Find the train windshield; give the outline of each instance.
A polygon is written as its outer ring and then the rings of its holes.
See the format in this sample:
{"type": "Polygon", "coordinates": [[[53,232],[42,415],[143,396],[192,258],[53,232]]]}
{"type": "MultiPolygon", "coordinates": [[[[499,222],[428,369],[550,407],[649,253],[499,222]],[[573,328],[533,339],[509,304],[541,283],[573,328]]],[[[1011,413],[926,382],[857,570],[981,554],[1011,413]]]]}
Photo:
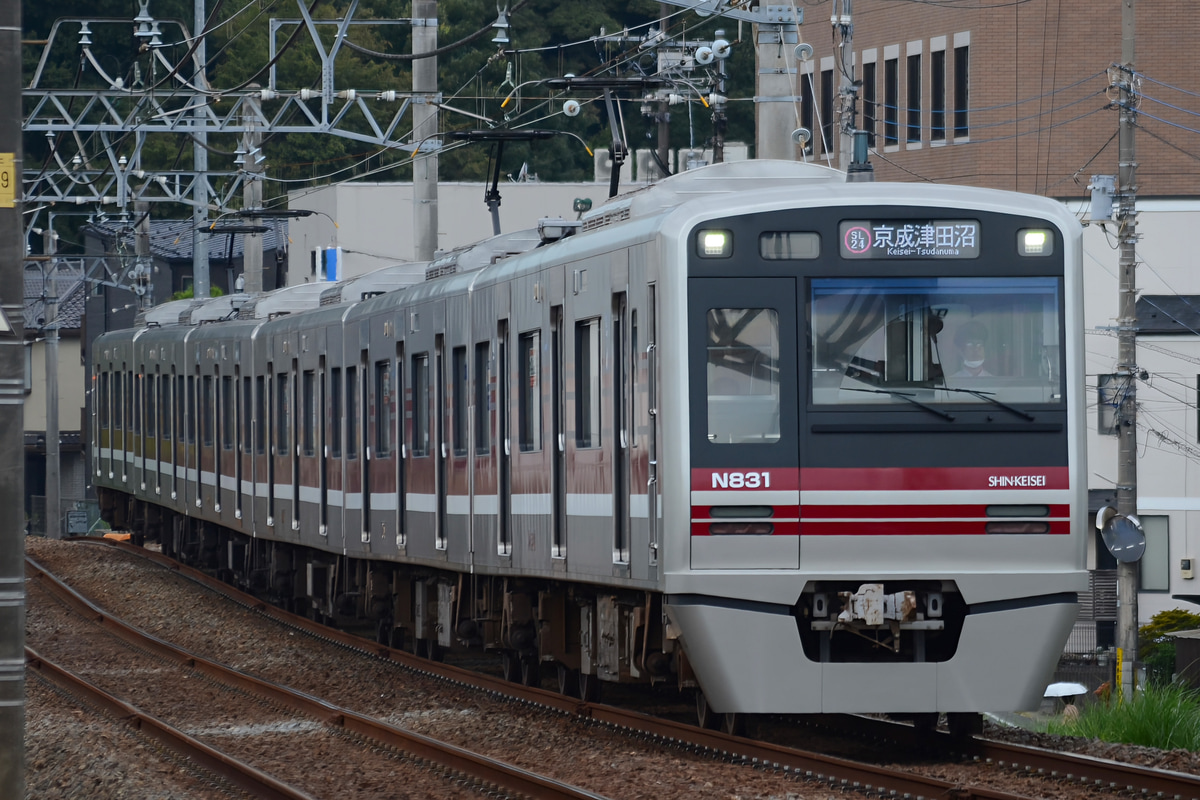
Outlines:
{"type": "Polygon", "coordinates": [[[1061,292],[1059,278],[954,278],[860,278],[812,280],[811,289],[812,400],[815,405],[993,403],[1027,405],[1063,402],[1061,292]]]}

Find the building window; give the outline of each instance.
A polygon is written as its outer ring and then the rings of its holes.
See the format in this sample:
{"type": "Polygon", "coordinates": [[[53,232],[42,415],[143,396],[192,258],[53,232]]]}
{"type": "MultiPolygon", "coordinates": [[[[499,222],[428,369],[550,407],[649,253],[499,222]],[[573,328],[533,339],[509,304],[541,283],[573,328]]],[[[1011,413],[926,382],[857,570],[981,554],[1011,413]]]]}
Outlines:
{"type": "Polygon", "coordinates": [[[1138,515],[1146,540],[1146,549],[1139,563],[1139,590],[1150,592],[1166,592],[1170,590],[1169,516],[1164,515],[1138,515]]]}
{"type": "Polygon", "coordinates": [[[863,115],[863,128],[867,133],[868,147],[876,147],[876,122],[877,106],[876,83],[876,63],[871,62],[863,64],[862,81],[863,115]]]}
{"type": "Polygon", "coordinates": [[[911,143],[920,143],[922,139],[921,134],[922,88],[921,83],[921,54],[915,54],[907,56],[907,129],[906,142],[911,143]]]}
{"type": "Polygon", "coordinates": [[[1118,428],[1117,424],[1120,399],[1121,376],[1113,374],[1097,375],[1097,432],[1101,435],[1118,436],[1118,428]]]}
{"type": "Polygon", "coordinates": [[[945,112],[946,98],[946,54],[944,50],[938,50],[931,53],[931,86],[930,107],[931,111],[930,126],[930,141],[943,141],[946,137],[946,116],[945,112]]]}
{"type": "Polygon", "coordinates": [[[959,138],[966,137],[969,131],[968,126],[968,115],[969,81],[968,77],[969,61],[969,46],[955,47],[954,54],[954,137],[959,138]]]}
{"type": "Polygon", "coordinates": [[[834,111],[834,92],[833,69],[821,71],[821,126],[822,150],[827,153],[837,152],[838,146],[834,139],[835,126],[834,111]]]}
{"type": "Polygon", "coordinates": [[[898,60],[894,58],[885,60],[884,91],[884,139],[885,145],[898,145],[898,105],[899,101],[898,60]]]}
{"type": "Polygon", "coordinates": [[[814,126],[814,95],[815,89],[812,79],[812,72],[808,71],[802,81],[801,104],[801,125],[813,134],[803,148],[805,154],[813,154],[813,140],[816,132],[814,126]]]}

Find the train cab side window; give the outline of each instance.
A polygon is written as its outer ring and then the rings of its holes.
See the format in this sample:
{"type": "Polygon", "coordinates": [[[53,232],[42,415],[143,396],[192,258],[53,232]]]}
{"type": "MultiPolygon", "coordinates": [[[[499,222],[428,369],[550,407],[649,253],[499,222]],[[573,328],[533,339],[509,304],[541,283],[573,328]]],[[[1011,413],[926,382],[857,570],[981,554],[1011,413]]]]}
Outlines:
{"type": "Polygon", "coordinates": [[[600,446],[600,394],[601,390],[600,367],[600,326],[598,318],[577,323],[575,327],[575,440],[578,448],[594,448],[600,446]]]}
{"type": "Polygon", "coordinates": [[[430,439],[429,410],[430,396],[429,358],[427,352],[413,356],[412,363],[412,448],[414,456],[425,456],[429,455],[430,439]]]}
{"type": "Polygon", "coordinates": [[[255,407],[255,418],[257,422],[254,439],[254,452],[258,455],[266,454],[267,408],[267,398],[265,376],[256,376],[255,407]]]}
{"type": "Polygon", "coordinates": [[[135,434],[140,434],[142,429],[142,423],[141,419],[143,400],[142,393],[144,388],[143,383],[143,376],[139,374],[131,374],[131,392],[133,404],[131,431],[135,434]]]}
{"type": "Polygon", "coordinates": [[[542,408],[540,382],[540,332],[535,331],[521,334],[519,338],[519,349],[521,376],[518,394],[519,437],[520,451],[525,452],[541,451],[542,446],[541,440],[542,432],[541,412],[542,408]]]}
{"type": "Polygon", "coordinates": [[[148,436],[154,438],[157,434],[157,429],[156,420],[158,413],[158,406],[156,392],[158,379],[158,375],[148,375],[146,378],[146,404],[145,408],[146,418],[146,432],[148,436]]]}
{"type": "Polygon", "coordinates": [[[375,398],[376,418],[375,455],[379,457],[388,457],[393,449],[393,424],[392,404],[393,400],[392,377],[389,360],[382,360],[375,363],[375,398]]]}
{"type": "Polygon", "coordinates": [[[160,427],[161,437],[165,440],[171,440],[173,437],[172,422],[173,410],[172,395],[174,379],[167,374],[160,377],[160,427]]]}
{"type": "Polygon", "coordinates": [[[249,454],[253,445],[254,394],[252,390],[253,384],[250,376],[243,376],[242,381],[242,432],[240,446],[241,452],[249,454]]]}
{"type": "Polygon", "coordinates": [[[110,404],[109,395],[109,373],[102,371],[99,375],[99,391],[97,408],[98,412],[98,424],[100,428],[105,429],[111,427],[111,421],[109,417],[110,404]]]}
{"type": "Polygon", "coordinates": [[[780,347],[778,313],[773,309],[751,308],[714,308],[707,311],[707,372],[708,440],[715,444],[771,444],[781,440],[780,418],[781,408],[779,370],[780,347]]]}
{"type": "Polygon", "coordinates": [[[194,374],[187,377],[187,385],[185,409],[185,420],[187,432],[187,443],[193,446],[196,442],[196,398],[195,400],[196,383],[194,374]]]}
{"type": "Polygon", "coordinates": [[[468,367],[466,346],[452,348],[452,440],[453,452],[455,456],[465,456],[468,451],[467,382],[468,367]]]}
{"type": "Polygon", "coordinates": [[[475,345],[474,378],[475,450],[478,455],[489,455],[491,451],[491,413],[490,358],[490,342],[482,342],[475,345]]]}
{"type": "Polygon", "coordinates": [[[113,418],[113,427],[117,430],[123,430],[124,426],[123,421],[123,405],[122,388],[124,377],[123,373],[115,373],[112,385],[113,396],[112,405],[114,413],[113,418]]]}

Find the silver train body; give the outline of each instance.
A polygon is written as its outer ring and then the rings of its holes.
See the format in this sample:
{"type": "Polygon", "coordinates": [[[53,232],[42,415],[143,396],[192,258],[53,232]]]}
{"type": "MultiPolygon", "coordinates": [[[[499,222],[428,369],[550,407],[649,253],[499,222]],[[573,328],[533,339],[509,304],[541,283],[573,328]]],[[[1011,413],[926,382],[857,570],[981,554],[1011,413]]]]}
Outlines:
{"type": "Polygon", "coordinates": [[[345,282],[186,306],[181,316],[102,336],[90,351],[93,477],[110,520],[163,540],[163,549],[310,614],[374,627],[379,639],[432,656],[467,645],[501,652],[512,678],[531,682],[557,673],[560,690],[590,694],[601,683],[631,681],[701,688],[702,705],[717,713],[970,712],[1035,708],[1073,623],[1086,578],[1084,412],[1080,227],[1060,205],[1042,198],[960,187],[844,182],[843,175],[810,165],[754,161],[701,168],[614,199],[586,215],[575,233],[547,244],[526,231],[439,256],[424,283],[398,288],[385,272],[345,282]]]}

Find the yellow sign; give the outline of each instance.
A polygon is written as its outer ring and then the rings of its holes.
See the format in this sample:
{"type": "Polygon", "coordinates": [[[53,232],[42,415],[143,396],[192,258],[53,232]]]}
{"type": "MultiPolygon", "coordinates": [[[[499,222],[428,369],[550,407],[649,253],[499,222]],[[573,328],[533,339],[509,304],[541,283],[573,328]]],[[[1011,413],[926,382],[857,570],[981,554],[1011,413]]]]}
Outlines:
{"type": "Polygon", "coordinates": [[[15,173],[15,157],[13,153],[0,153],[0,208],[15,208],[17,177],[15,173]]]}

